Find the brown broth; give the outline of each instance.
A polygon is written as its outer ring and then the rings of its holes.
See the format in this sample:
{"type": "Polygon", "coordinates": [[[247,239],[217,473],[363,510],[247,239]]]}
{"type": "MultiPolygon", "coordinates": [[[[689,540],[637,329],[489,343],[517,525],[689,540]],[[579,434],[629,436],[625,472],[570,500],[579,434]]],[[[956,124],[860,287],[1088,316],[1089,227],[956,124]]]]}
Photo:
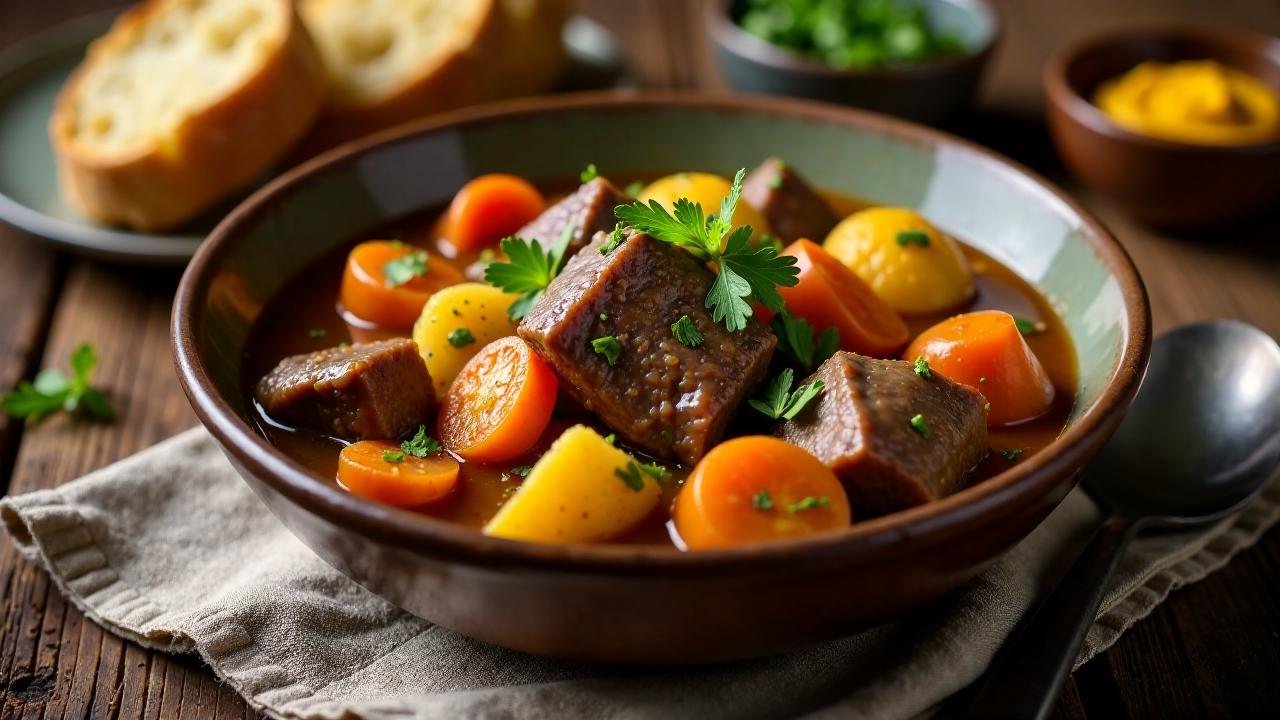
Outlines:
{"type": "MultiPolygon", "coordinates": [[[[348,324],[337,301],[344,262],[353,241],[321,259],[287,283],[256,321],[247,343],[242,378],[260,430],[271,443],[312,471],[320,481],[336,483],[337,455],[345,443],[310,431],[285,427],[268,420],[251,396],[254,384],[286,356],[317,351],[345,341],[355,342],[407,334],[348,324]]],[[[1045,298],[1011,270],[962,241],[961,246],[974,271],[976,295],[966,307],[935,315],[906,318],[913,336],[954,313],[997,308],[1044,324],[1044,330],[1026,338],[1056,387],[1056,399],[1050,410],[1040,417],[1014,425],[989,428],[990,455],[968,477],[969,484],[983,481],[1034,455],[1058,437],[1065,426],[1075,400],[1076,374],[1075,352],[1068,332],[1045,298]],[[998,451],[1016,448],[1025,451],[1017,460],[1007,460],[998,451]]],[[[563,430],[575,423],[591,425],[606,434],[610,431],[592,416],[568,409],[563,402],[537,445],[523,457],[501,465],[463,462],[458,489],[447,499],[416,510],[444,520],[475,528],[485,525],[521,480],[507,471],[533,462],[563,430]]],[[[430,212],[370,234],[360,239],[394,237],[421,245],[452,259],[473,279],[477,253],[461,256],[439,236],[438,212],[430,212]]],[[[613,542],[671,545],[667,529],[668,509],[689,470],[672,463],[664,463],[673,472],[664,489],[664,500],[652,517],[613,542]]],[[[829,193],[824,195],[842,217],[870,205],[849,197],[829,193]]],[[[730,435],[750,432],[750,420],[730,428],[730,435]]],[[[642,461],[650,460],[642,453],[633,453],[642,461]]]]}

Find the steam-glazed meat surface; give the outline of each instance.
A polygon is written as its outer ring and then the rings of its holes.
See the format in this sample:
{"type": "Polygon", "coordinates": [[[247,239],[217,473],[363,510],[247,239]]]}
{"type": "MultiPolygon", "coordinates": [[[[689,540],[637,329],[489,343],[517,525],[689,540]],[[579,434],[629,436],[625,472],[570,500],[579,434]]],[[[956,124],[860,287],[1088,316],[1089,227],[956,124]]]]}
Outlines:
{"type": "Polygon", "coordinates": [[[272,418],[348,440],[396,438],[427,422],[433,412],[434,398],[430,376],[413,340],[397,339],[331,348],[312,353],[286,357],[255,386],[255,397],[272,418]]]}
{"type": "Polygon", "coordinates": [[[601,177],[597,177],[579,186],[580,188],[543,212],[539,217],[516,233],[518,237],[539,242],[545,249],[557,241],[570,223],[574,229],[565,256],[571,256],[589,243],[597,232],[612,230],[616,223],[613,208],[630,200],[607,180],[601,177]]]}
{"type": "Polygon", "coordinates": [[[599,254],[603,233],[567,264],[517,330],[554,369],[566,390],[632,445],[659,457],[694,463],[718,441],[743,398],[765,375],[777,338],[753,319],[743,331],[731,333],[713,320],[703,304],[714,279],[711,272],[685,251],[642,234],[633,235],[607,255],[599,254]],[[705,338],[697,347],[687,347],[674,337],[671,325],[686,314],[705,338]],[[614,365],[592,346],[593,339],[615,337],[621,350],[614,365]]]}
{"type": "Polygon", "coordinates": [[[945,496],[956,490],[969,471],[983,458],[988,450],[985,401],[982,395],[935,372],[928,379],[916,373],[911,362],[876,359],[848,352],[837,352],[804,382],[821,380],[826,384],[819,398],[793,420],[782,423],[777,434],[784,440],[803,447],[834,470],[845,486],[856,515],[878,515],[922,504],[945,496]]]}
{"type": "Polygon", "coordinates": [[[743,186],[742,197],[765,216],[775,234],[787,243],[803,238],[820,243],[835,226],[839,220],[829,205],[782,159],[772,156],[746,176],[743,186]]]}

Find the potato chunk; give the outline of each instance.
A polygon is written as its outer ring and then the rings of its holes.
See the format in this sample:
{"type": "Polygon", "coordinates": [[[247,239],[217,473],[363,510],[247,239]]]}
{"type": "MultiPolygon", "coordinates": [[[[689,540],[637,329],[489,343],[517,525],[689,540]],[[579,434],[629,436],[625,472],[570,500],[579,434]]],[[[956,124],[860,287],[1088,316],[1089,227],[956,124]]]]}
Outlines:
{"type": "Polygon", "coordinates": [[[412,337],[417,344],[434,384],[436,397],[443,397],[463,366],[482,348],[497,339],[515,334],[516,326],[507,313],[509,307],[518,297],[483,283],[463,283],[438,290],[430,297],[414,326],[412,337]]]}
{"type": "Polygon", "coordinates": [[[655,479],[641,471],[637,462],[589,428],[578,424],[566,430],[537,462],[519,488],[484,528],[484,534],[518,540],[552,543],[573,543],[605,540],[626,531],[652,512],[659,502],[662,491],[655,479]]]}

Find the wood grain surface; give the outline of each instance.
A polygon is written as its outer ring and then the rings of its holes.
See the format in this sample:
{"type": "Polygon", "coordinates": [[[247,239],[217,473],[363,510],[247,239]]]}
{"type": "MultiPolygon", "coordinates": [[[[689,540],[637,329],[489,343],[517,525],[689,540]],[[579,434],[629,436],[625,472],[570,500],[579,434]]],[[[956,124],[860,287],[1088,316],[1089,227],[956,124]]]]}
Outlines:
{"type": "MultiPolygon", "coordinates": [[[[19,493],[60,484],[132,453],[196,423],[175,381],[169,360],[168,313],[177,273],[112,267],[60,254],[21,232],[0,223],[0,390],[48,365],[65,366],[72,347],[91,341],[103,359],[97,377],[114,398],[120,419],[112,425],[89,425],[56,418],[31,428],[0,417],[0,491],[19,493]]],[[[1065,178],[1042,127],[1040,73],[1048,54],[1081,34],[1132,22],[1173,20],[1229,23],[1280,36],[1280,2],[1271,0],[1083,0],[997,0],[1007,30],[976,111],[953,130],[984,143],[1053,178],[1078,196],[1110,226],[1133,256],[1148,286],[1157,331],[1201,318],[1238,317],[1280,337],[1280,215],[1240,227],[1193,235],[1158,233],[1136,224],[1065,178]]],[[[1079,670],[1059,698],[1057,718],[1276,717],[1280,697],[1280,533],[1272,532],[1218,573],[1176,593],[1107,652],[1079,670]]],[[[253,713],[197,659],[152,653],[105,633],[64,600],[39,568],[19,558],[9,541],[0,538],[0,717],[241,718],[253,713]]],[[[700,2],[693,0],[578,0],[582,10],[614,30],[622,41],[636,81],[640,86],[723,92],[702,28],[700,2]]],[[[108,0],[0,0],[0,48],[61,20],[114,4],[108,0]]]]}

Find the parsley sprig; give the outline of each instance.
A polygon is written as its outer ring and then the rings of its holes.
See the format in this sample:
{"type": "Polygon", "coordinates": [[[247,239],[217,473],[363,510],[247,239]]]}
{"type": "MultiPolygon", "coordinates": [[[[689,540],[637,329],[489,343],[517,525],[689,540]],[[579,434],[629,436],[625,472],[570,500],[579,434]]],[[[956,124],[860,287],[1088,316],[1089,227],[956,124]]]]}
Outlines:
{"type": "Polygon", "coordinates": [[[107,397],[99,390],[91,386],[92,373],[99,360],[92,346],[86,343],[75,348],[70,359],[72,374],[70,378],[60,371],[52,368],[42,370],[32,382],[23,381],[12,391],[3,396],[2,405],[5,412],[14,418],[24,418],[37,422],[59,410],[93,420],[105,422],[114,419],[113,409],[107,397]]]}
{"type": "Polygon", "coordinates": [[[422,458],[441,451],[442,447],[439,441],[427,434],[426,426],[420,425],[412,439],[401,442],[401,450],[404,454],[422,458]]]}
{"type": "Polygon", "coordinates": [[[546,250],[537,241],[528,241],[514,236],[503,239],[499,247],[508,260],[502,262],[494,261],[486,266],[484,275],[486,282],[510,293],[521,294],[520,298],[509,307],[508,314],[513,321],[521,320],[532,308],[550,283],[559,273],[566,251],[575,229],[572,224],[568,224],[553,246],[546,250]]]}
{"type": "Polygon", "coordinates": [[[813,371],[836,352],[839,348],[840,337],[836,328],[830,327],[815,335],[815,328],[803,318],[794,317],[784,309],[775,316],[771,324],[772,329],[778,340],[778,349],[808,371],[813,371]]]}
{"type": "Polygon", "coordinates": [[[734,179],[729,195],[723,199],[718,214],[707,217],[700,204],[681,197],[674,203],[674,214],[654,199],[647,204],[639,201],[615,208],[616,217],[624,224],[659,240],[685,249],[698,258],[713,262],[719,270],[704,303],[716,323],[721,321],[730,332],[742,330],[753,313],[749,302],[754,299],[775,312],[783,308],[776,286],[790,287],[797,284],[799,271],[794,258],[778,255],[776,248],[766,245],[753,249],[748,245],[752,230],[749,225],[732,229],[732,217],[741,193],[746,170],[739,170],[734,179]]]}
{"type": "Polygon", "coordinates": [[[791,388],[794,381],[794,371],[790,368],[786,368],[770,383],[762,399],[748,399],[750,406],[772,419],[782,419],[791,420],[812,400],[823,390],[824,382],[820,380],[801,385],[792,393],[791,388]]]}

